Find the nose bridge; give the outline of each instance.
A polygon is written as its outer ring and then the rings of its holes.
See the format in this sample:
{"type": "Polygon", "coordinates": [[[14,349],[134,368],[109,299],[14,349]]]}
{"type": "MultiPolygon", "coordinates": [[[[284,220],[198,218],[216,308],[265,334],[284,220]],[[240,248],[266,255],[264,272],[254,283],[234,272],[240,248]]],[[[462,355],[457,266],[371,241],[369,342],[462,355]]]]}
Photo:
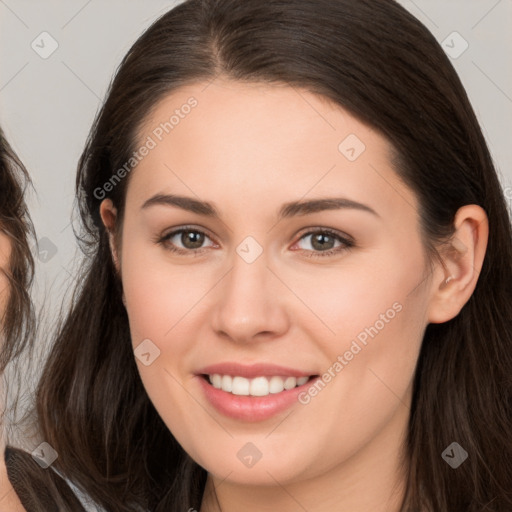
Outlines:
{"type": "Polygon", "coordinates": [[[277,289],[279,284],[267,266],[269,264],[268,255],[260,244],[252,237],[247,237],[237,246],[232,258],[232,267],[223,280],[223,285],[219,290],[220,298],[216,306],[213,324],[215,330],[228,336],[235,341],[249,341],[258,335],[264,333],[268,336],[282,333],[287,327],[287,318],[282,301],[282,293],[277,289]]]}

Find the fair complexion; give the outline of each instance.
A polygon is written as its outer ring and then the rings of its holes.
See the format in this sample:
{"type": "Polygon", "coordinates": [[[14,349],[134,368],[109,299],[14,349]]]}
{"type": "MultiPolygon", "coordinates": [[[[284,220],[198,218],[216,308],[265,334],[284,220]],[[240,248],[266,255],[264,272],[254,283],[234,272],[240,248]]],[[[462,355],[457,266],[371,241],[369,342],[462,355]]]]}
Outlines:
{"type": "Polygon", "coordinates": [[[110,199],[103,200],[100,213],[109,233],[114,261],[121,276],[134,350],[146,339],[161,352],[148,366],[136,359],[144,386],[157,410],[182,447],[209,473],[201,512],[215,512],[214,488],[223,512],[307,511],[396,512],[402,499],[407,468],[400,468],[400,451],[406,434],[414,372],[425,328],[431,322],[445,322],[456,316],[473,292],[487,245],[486,213],[475,204],[460,208],[455,219],[457,250],[447,252],[443,263],[430,271],[420,237],[417,199],[394,172],[386,139],[322,97],[294,88],[219,80],[183,87],[161,101],[140,130],[138,143],[143,144],[156,128],[193,96],[199,102],[139,163],[130,174],[122,223],[110,199]],[[307,375],[321,376],[331,368],[331,379],[316,395],[306,383],[302,389],[310,399],[306,404],[297,400],[267,417],[261,418],[261,405],[254,405],[255,413],[238,418],[236,396],[226,391],[216,391],[233,414],[227,414],[207,397],[206,382],[197,372],[207,366],[227,362],[249,366],[258,363],[286,366],[307,375]],[[367,208],[332,208],[279,218],[280,209],[289,202],[341,197],[363,204],[367,208]],[[172,194],[212,203],[219,217],[188,211],[162,198],[172,194]],[[367,148],[352,162],[337,147],[353,133],[367,148]],[[373,326],[373,335],[350,354],[353,341],[373,326]],[[188,237],[176,230],[190,228],[188,237]],[[354,241],[350,249],[344,239],[354,241]]]}
{"type": "MultiPolygon", "coordinates": [[[[26,509],[24,509],[8,478],[7,471],[4,459],[5,443],[0,433],[0,454],[2,455],[0,459],[0,510],[8,512],[22,512],[26,509]]],[[[8,236],[0,231],[0,317],[3,317],[9,296],[9,284],[5,273],[8,269],[10,260],[11,244],[8,236]]]]}
{"type": "Polygon", "coordinates": [[[9,283],[6,274],[7,269],[8,271],[11,252],[11,245],[9,237],[0,230],[0,311],[3,316],[9,297],[9,283]]]}

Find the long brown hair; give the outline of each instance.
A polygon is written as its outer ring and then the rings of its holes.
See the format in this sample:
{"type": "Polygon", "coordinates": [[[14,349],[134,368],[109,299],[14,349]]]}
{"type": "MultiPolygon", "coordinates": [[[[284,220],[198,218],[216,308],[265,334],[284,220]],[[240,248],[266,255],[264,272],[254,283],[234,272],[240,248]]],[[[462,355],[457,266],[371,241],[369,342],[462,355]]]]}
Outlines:
{"type": "Polygon", "coordinates": [[[0,374],[2,374],[2,389],[5,400],[0,410],[3,441],[9,441],[9,433],[18,428],[17,422],[21,421],[20,412],[25,415],[24,397],[21,396],[27,359],[19,357],[28,353],[26,349],[33,348],[34,337],[36,329],[36,318],[30,291],[34,276],[35,265],[32,248],[35,243],[35,232],[26,201],[26,195],[32,184],[27,170],[7,140],[0,127],[0,229],[7,238],[10,252],[7,264],[0,270],[7,279],[7,290],[1,290],[8,294],[7,302],[0,319],[0,374]]]}
{"type": "Polygon", "coordinates": [[[423,240],[433,262],[438,246],[452,235],[455,212],[466,203],[484,207],[489,219],[489,239],[484,263],[474,293],[457,316],[447,323],[427,325],[416,372],[407,443],[409,475],[402,511],[469,512],[510,512],[512,508],[511,380],[512,372],[512,230],[506,203],[493,163],[470,102],[454,68],[432,34],[400,5],[390,0],[187,0],[158,19],[136,42],[123,59],[91,131],[78,167],[77,200],[82,222],[81,243],[85,254],[84,267],[71,308],[62,324],[38,389],[37,407],[43,436],[60,454],[54,466],[109,511],[132,511],[139,506],[157,511],[199,510],[207,472],[188,457],[164,424],[145,393],[134,362],[127,316],[121,297],[121,285],[112,262],[107,234],[98,214],[102,197],[112,198],[121,220],[128,179],[122,179],[108,194],[98,193],[134,152],[138,129],[157,102],[180,86],[222,76],[237,81],[286,84],[327,97],[384,135],[396,149],[395,171],[418,196],[423,240]],[[455,440],[469,453],[469,458],[454,471],[440,455],[455,440]]]}
{"type": "Polygon", "coordinates": [[[10,245],[10,257],[7,267],[2,270],[8,281],[9,288],[7,305],[0,321],[1,330],[0,363],[0,373],[3,372],[8,363],[19,355],[33,339],[32,335],[35,327],[34,314],[29,290],[32,283],[34,272],[34,261],[29,243],[34,242],[34,231],[25,200],[25,193],[31,182],[26,169],[9,144],[0,128],[0,230],[8,237],[10,245]]]}

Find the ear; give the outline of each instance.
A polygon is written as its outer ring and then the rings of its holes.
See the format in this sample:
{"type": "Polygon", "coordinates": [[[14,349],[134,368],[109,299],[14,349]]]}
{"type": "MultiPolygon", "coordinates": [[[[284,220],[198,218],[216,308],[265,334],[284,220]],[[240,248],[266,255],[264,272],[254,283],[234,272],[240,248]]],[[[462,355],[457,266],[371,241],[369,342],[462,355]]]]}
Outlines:
{"type": "Polygon", "coordinates": [[[117,214],[117,209],[115,208],[111,199],[104,199],[100,205],[100,215],[103,223],[107,231],[109,238],[109,243],[114,265],[118,273],[120,271],[120,267],[119,262],[118,253],[115,242],[115,237],[117,214]]]}
{"type": "Polygon", "coordinates": [[[485,211],[479,205],[465,205],[458,210],[454,220],[455,231],[448,248],[441,252],[442,264],[437,266],[434,271],[428,311],[428,322],[433,323],[444,323],[457,316],[472,294],[475,288],[482,268],[488,240],[488,219],[485,211]]]}

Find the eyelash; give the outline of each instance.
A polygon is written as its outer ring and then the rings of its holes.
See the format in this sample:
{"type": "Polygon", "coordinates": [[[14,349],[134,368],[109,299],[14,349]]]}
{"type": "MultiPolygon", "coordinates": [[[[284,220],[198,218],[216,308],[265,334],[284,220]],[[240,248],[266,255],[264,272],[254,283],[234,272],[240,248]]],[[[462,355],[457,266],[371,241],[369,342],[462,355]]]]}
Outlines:
{"type": "MultiPolygon", "coordinates": [[[[304,249],[301,250],[303,251],[311,252],[308,257],[326,257],[335,255],[345,251],[349,251],[355,247],[355,243],[351,240],[342,236],[337,232],[328,228],[319,228],[308,231],[300,236],[299,241],[308,236],[318,234],[328,234],[343,244],[342,246],[324,251],[311,251],[304,249]]],[[[186,226],[157,238],[155,242],[163,246],[172,253],[176,253],[180,255],[189,256],[191,255],[198,256],[204,252],[208,248],[192,249],[182,249],[168,243],[171,238],[178,234],[188,231],[204,235],[209,238],[211,238],[208,234],[201,230],[190,226],[186,226]]]]}

